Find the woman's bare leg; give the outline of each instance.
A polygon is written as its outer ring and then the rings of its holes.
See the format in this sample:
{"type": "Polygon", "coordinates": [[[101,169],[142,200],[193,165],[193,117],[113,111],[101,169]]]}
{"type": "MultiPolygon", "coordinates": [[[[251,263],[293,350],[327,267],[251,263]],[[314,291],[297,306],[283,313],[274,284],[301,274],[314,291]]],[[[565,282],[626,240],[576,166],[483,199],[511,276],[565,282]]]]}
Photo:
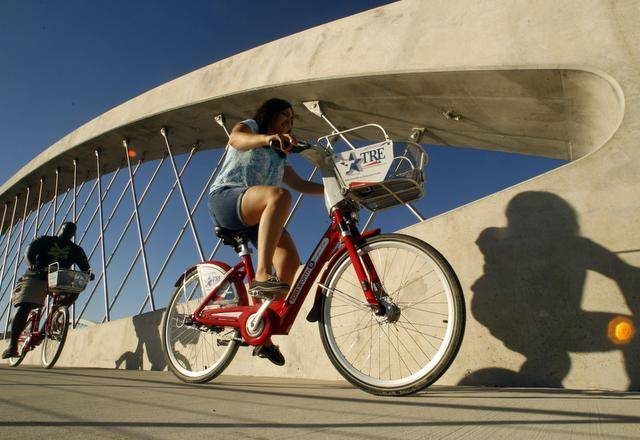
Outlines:
{"type": "Polygon", "coordinates": [[[276,248],[273,258],[273,265],[275,266],[276,272],[281,281],[285,282],[291,286],[294,280],[295,275],[301,263],[293,240],[289,234],[286,231],[282,233],[279,243],[276,248]]]}
{"type": "Polygon", "coordinates": [[[272,272],[274,254],[280,239],[292,199],[291,194],[286,190],[280,187],[259,185],[248,188],[243,195],[241,203],[241,212],[244,223],[251,226],[259,224],[258,241],[258,262],[255,275],[256,281],[265,281],[272,272]]]}

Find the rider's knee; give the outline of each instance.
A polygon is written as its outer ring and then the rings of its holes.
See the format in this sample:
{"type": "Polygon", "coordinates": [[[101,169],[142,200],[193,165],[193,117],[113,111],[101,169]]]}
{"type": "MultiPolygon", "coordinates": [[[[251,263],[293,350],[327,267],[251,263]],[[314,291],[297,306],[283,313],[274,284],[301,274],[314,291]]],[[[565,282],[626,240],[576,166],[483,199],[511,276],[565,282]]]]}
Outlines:
{"type": "Polygon", "coordinates": [[[279,187],[272,187],[269,193],[269,202],[276,204],[289,206],[292,201],[292,197],[291,193],[287,190],[283,188],[279,187]]]}

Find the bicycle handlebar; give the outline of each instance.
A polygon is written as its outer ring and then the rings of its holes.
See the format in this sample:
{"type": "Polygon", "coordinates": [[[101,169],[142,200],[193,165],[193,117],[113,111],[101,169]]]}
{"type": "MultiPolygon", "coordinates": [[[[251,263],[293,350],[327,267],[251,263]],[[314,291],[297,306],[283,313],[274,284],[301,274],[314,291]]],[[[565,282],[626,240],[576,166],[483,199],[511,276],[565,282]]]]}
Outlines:
{"type": "MultiPolygon", "coordinates": [[[[298,141],[296,145],[291,148],[292,149],[287,152],[292,153],[300,153],[306,149],[311,148],[312,144],[304,141],[298,141]]],[[[271,140],[269,143],[270,148],[277,151],[278,146],[279,142],[275,140],[271,140]]],[[[283,143],[284,149],[291,145],[289,141],[285,139],[283,143]]]]}

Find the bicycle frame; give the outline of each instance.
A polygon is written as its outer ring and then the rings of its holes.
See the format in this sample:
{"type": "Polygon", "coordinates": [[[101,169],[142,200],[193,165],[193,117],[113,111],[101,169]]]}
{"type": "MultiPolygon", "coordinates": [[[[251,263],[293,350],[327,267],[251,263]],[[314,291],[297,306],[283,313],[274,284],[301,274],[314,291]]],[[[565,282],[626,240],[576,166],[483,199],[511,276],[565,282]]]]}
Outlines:
{"type": "Polygon", "coordinates": [[[38,346],[42,341],[47,331],[51,328],[52,318],[59,307],[70,304],[55,293],[46,293],[53,298],[51,308],[41,329],[39,328],[40,320],[42,316],[42,306],[30,312],[28,323],[31,327],[30,331],[26,337],[21,334],[19,338],[19,342],[28,341],[23,347],[23,350],[27,350],[29,351],[38,346]]]}
{"type": "MultiPolygon", "coordinates": [[[[242,262],[227,270],[222,280],[206,296],[193,314],[194,323],[210,327],[235,327],[239,329],[245,341],[252,345],[260,345],[272,335],[287,335],[295,320],[308,293],[325,263],[329,262],[328,271],[338,255],[348,252],[367,302],[375,309],[379,305],[374,291],[379,283],[378,275],[368,255],[359,256],[356,247],[362,239],[380,234],[379,228],[361,234],[355,226],[345,219],[340,209],[334,209],[331,213],[332,221],[302,269],[285,299],[271,303],[263,316],[263,327],[259,335],[251,335],[247,330],[247,321],[262,305],[261,301],[254,299],[254,304],[249,305],[247,292],[242,281],[246,275],[250,283],[253,278],[254,272],[250,255],[242,255],[242,262]],[[219,289],[228,282],[234,284],[240,296],[240,306],[226,308],[206,309],[207,304],[217,296],[219,289]],[[344,245],[338,248],[340,241],[344,245]]],[[[218,262],[204,262],[209,263],[222,264],[218,262]]]]}

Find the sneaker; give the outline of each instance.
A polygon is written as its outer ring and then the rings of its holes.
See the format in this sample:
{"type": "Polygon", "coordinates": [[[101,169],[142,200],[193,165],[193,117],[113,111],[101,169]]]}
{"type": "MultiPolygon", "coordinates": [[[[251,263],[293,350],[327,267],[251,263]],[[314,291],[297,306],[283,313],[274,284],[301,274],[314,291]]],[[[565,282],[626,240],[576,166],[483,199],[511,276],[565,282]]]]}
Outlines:
{"type": "Polygon", "coordinates": [[[278,366],[283,366],[285,363],[285,359],[279,349],[277,345],[272,345],[264,346],[256,346],[253,351],[253,356],[257,356],[261,358],[265,358],[269,360],[274,364],[278,366]]]}
{"type": "Polygon", "coordinates": [[[19,356],[19,354],[16,348],[8,347],[2,354],[2,359],[15,358],[19,356]]]}
{"type": "Polygon", "coordinates": [[[290,288],[288,284],[281,281],[274,275],[270,275],[266,281],[258,281],[254,279],[249,286],[249,294],[255,297],[257,297],[275,300],[284,298],[288,292],[290,288]]]}

